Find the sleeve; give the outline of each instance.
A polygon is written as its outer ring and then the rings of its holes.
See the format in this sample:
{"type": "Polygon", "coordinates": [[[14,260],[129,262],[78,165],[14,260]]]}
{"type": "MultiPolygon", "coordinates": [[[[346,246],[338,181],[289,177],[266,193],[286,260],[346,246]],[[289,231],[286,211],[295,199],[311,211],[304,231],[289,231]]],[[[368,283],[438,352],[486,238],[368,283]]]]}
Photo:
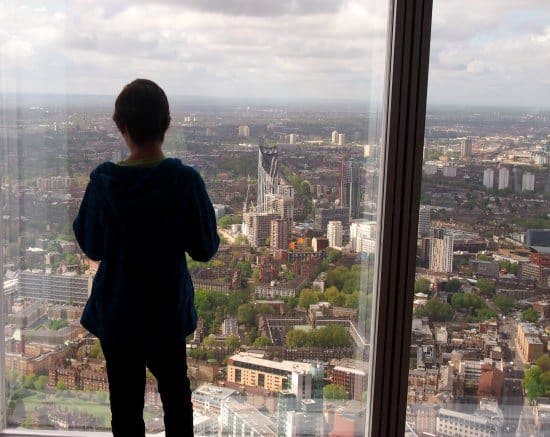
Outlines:
{"type": "Polygon", "coordinates": [[[218,249],[220,241],[217,231],[217,226],[215,214],[213,206],[207,193],[203,179],[195,170],[193,173],[193,182],[189,197],[189,213],[187,230],[189,235],[188,242],[187,251],[192,258],[197,261],[205,262],[209,260],[214,256],[218,249]]]}
{"type": "Polygon", "coordinates": [[[83,252],[91,259],[95,261],[100,261],[103,256],[103,212],[102,203],[91,180],[87,187],[77,216],[73,223],[73,229],[77,240],[83,252]]]}

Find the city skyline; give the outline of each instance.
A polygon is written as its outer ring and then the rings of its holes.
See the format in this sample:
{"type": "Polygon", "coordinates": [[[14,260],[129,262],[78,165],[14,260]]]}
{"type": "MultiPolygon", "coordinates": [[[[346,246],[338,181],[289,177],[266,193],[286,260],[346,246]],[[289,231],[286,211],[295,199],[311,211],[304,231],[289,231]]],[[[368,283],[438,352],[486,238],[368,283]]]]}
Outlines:
{"type": "MultiPolygon", "coordinates": [[[[385,2],[373,1],[368,4],[329,0],[321,2],[287,2],[259,7],[252,2],[163,2],[156,4],[145,2],[73,2],[70,7],[63,3],[30,2],[1,6],[0,56],[4,59],[2,92],[48,92],[60,94],[100,94],[115,95],[124,84],[139,76],[151,77],[164,87],[169,95],[198,95],[224,97],[345,100],[365,95],[364,100],[379,101],[382,94],[385,51],[386,19],[385,2]]],[[[435,2],[430,71],[429,104],[520,106],[544,107],[550,99],[547,72],[549,68],[550,29],[547,25],[550,7],[533,0],[520,3],[508,1],[486,1],[473,11],[456,1],[435,2]]]]}

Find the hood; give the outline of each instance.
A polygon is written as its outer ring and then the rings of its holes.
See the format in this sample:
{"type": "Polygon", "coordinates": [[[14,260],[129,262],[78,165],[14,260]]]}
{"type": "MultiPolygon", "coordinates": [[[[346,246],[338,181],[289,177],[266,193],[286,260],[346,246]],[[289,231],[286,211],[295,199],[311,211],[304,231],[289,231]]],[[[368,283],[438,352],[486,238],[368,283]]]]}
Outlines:
{"type": "Polygon", "coordinates": [[[152,220],[158,224],[159,217],[173,216],[179,208],[177,200],[181,195],[182,185],[181,177],[183,165],[179,159],[167,158],[158,165],[150,168],[123,166],[108,162],[101,165],[92,172],[90,178],[97,192],[102,199],[106,209],[113,219],[125,224],[133,223],[139,225],[152,220]]]}

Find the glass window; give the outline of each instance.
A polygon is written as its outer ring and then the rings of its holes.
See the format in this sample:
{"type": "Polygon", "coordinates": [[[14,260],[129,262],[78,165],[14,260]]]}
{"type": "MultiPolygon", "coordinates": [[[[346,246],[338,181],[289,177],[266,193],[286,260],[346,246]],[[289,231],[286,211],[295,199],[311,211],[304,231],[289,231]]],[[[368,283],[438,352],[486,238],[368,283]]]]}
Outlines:
{"type": "MultiPolygon", "coordinates": [[[[236,429],[266,435],[364,433],[367,410],[374,272],[380,226],[378,213],[384,154],[381,142],[385,80],[388,9],[387,1],[211,2],[13,2],[0,4],[1,260],[3,355],[7,428],[106,431],[111,425],[104,355],[99,342],[78,323],[100,264],[86,257],[76,243],[71,226],[93,169],[105,160],[118,163],[127,157],[127,149],[111,117],[116,96],[124,85],[139,76],[153,79],[167,91],[173,121],[165,139],[164,154],[196,168],[202,174],[216,213],[222,244],[216,256],[206,264],[187,258],[195,288],[198,328],[187,340],[188,374],[192,382],[196,433],[215,435],[236,429]]],[[[162,431],[161,402],[153,375],[147,372],[144,418],[148,432],[162,431]]]]}
{"type": "Polygon", "coordinates": [[[549,197],[550,193],[550,133],[547,76],[550,8],[548,4],[537,2],[453,2],[435,1],[434,7],[419,225],[407,416],[408,427],[418,434],[439,432],[451,424],[462,433],[470,435],[545,435],[547,402],[545,381],[550,374],[547,335],[548,256],[550,243],[549,197]]]}

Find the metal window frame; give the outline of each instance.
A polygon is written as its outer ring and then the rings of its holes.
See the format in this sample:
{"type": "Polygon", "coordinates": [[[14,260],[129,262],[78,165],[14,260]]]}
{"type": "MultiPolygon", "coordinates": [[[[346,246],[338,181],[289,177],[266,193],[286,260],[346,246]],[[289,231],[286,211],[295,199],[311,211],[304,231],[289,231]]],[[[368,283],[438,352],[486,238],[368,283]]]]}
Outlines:
{"type": "MultiPolygon", "coordinates": [[[[371,348],[371,370],[369,374],[370,403],[367,418],[366,434],[372,436],[398,436],[404,434],[405,427],[409,355],[411,336],[412,310],[417,228],[421,181],[422,152],[425,121],[432,10],[432,0],[389,0],[389,12],[388,41],[386,65],[385,113],[383,127],[384,172],[380,190],[381,205],[378,218],[381,225],[378,237],[379,254],[374,288],[378,291],[375,296],[372,325],[373,341],[371,348]]],[[[5,430],[5,407],[2,401],[1,412],[0,436],[77,435],[73,432],[17,432],[5,430]]],[[[4,342],[0,341],[0,393],[4,393],[4,342]]],[[[2,269],[3,253],[0,249],[0,303],[2,302],[2,269]]],[[[4,321],[0,319],[0,334],[2,334],[4,321]]]]}
{"type": "Polygon", "coordinates": [[[369,377],[370,403],[367,418],[367,434],[371,436],[399,436],[404,434],[405,428],[409,362],[414,291],[415,263],[421,181],[422,155],[426,110],[432,10],[432,0],[390,0],[385,97],[385,118],[383,126],[384,174],[380,189],[381,206],[378,219],[381,225],[378,240],[379,249],[375,289],[377,293],[373,308],[371,360],[369,377]]]}

